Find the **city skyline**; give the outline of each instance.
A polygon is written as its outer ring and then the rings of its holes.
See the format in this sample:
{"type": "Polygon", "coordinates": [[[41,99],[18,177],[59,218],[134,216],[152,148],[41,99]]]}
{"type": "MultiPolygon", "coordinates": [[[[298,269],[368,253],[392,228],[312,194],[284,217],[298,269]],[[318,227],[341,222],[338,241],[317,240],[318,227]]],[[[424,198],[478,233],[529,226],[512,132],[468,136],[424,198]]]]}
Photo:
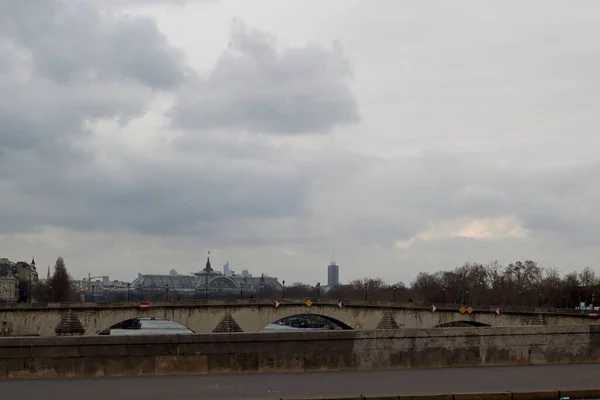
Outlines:
{"type": "Polygon", "coordinates": [[[21,1],[0,0],[0,92],[16,94],[0,99],[0,255],[15,260],[36,259],[41,270],[61,256],[74,277],[94,271],[121,280],[143,273],[202,270],[205,248],[215,252],[215,265],[230,264],[290,281],[325,282],[328,255],[335,248],[345,282],[373,275],[390,282],[413,281],[419,272],[450,269],[467,261],[508,263],[530,258],[564,273],[594,264],[600,249],[598,165],[600,88],[598,47],[600,2],[470,2],[468,7],[408,1],[333,0],[315,5],[302,0],[134,1],[21,1]]]}

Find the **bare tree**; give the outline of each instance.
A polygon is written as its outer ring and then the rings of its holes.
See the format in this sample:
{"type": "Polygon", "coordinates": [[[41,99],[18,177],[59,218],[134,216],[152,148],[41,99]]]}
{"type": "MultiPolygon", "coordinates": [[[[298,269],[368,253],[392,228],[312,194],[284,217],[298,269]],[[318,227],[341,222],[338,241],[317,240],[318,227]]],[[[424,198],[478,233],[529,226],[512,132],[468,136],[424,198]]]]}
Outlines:
{"type": "Polygon", "coordinates": [[[76,298],[76,292],[72,284],[72,280],[66,268],[63,258],[59,257],[55,263],[54,272],[51,278],[48,286],[49,294],[49,301],[54,302],[65,302],[74,301],[76,298]]]}

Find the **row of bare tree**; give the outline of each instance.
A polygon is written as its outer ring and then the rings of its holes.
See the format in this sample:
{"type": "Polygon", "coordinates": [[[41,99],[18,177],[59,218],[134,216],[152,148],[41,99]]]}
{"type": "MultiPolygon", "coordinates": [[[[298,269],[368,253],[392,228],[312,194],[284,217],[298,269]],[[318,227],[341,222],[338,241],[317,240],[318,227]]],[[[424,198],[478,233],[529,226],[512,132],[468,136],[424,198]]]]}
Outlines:
{"type": "Polygon", "coordinates": [[[495,262],[485,265],[474,263],[466,263],[462,266],[450,271],[441,271],[432,273],[420,272],[410,286],[400,283],[389,285],[379,278],[364,278],[334,288],[324,293],[319,288],[297,283],[285,289],[285,297],[315,297],[343,299],[392,301],[404,302],[409,301],[419,302],[517,306],[566,308],[576,308],[583,302],[589,305],[595,303],[600,292],[600,281],[588,266],[580,272],[561,275],[556,269],[540,267],[534,260],[518,261],[505,266],[495,262]]]}

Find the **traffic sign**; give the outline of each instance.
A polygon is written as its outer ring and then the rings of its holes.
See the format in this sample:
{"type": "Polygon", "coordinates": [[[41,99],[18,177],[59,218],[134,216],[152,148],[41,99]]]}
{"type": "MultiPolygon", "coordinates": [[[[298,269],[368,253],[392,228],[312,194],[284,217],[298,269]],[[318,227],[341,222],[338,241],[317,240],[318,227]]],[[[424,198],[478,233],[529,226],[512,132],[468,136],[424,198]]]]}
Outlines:
{"type": "Polygon", "coordinates": [[[436,307],[435,305],[431,305],[429,308],[429,309],[431,312],[435,312],[437,308],[436,307]]]}
{"type": "Polygon", "coordinates": [[[470,306],[465,310],[470,314],[473,312],[473,308],[470,306]]]}
{"type": "Polygon", "coordinates": [[[337,304],[339,308],[343,308],[345,305],[346,304],[342,301],[338,301],[340,302],[337,304]]]}
{"type": "Polygon", "coordinates": [[[280,304],[278,301],[274,301],[272,304],[272,305],[274,308],[278,308],[280,304]]]}
{"type": "Polygon", "coordinates": [[[310,308],[313,303],[309,298],[305,303],[306,306],[310,308]]]}
{"type": "Polygon", "coordinates": [[[497,308],[495,311],[496,314],[500,316],[502,314],[502,310],[501,308],[497,308]]]}
{"type": "Polygon", "coordinates": [[[139,304],[139,308],[142,310],[146,310],[150,308],[150,303],[146,301],[147,302],[140,302],[139,304]]]}
{"type": "Polygon", "coordinates": [[[462,305],[459,309],[459,310],[461,313],[462,314],[463,314],[468,310],[463,306],[462,305]]]}

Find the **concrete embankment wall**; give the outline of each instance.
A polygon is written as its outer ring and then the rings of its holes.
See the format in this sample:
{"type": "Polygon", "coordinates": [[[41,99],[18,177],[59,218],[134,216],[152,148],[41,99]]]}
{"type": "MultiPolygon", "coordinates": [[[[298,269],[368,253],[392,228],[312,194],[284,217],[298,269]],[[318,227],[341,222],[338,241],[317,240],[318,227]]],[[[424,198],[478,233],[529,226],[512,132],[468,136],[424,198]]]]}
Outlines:
{"type": "Polygon", "coordinates": [[[121,376],[230,373],[392,369],[411,368],[600,362],[600,328],[596,326],[551,327],[531,326],[510,328],[479,328],[409,329],[370,331],[292,332],[182,335],[0,338],[0,378],[31,378],[121,376]]]}
{"type": "Polygon", "coordinates": [[[589,399],[596,399],[600,398],[600,389],[593,389],[589,390],[561,390],[514,392],[507,391],[503,392],[457,393],[410,395],[402,395],[364,396],[362,395],[350,397],[323,397],[313,398],[299,397],[281,398],[281,400],[382,400],[555,400],[568,399],[572,400],[589,399]]]}

